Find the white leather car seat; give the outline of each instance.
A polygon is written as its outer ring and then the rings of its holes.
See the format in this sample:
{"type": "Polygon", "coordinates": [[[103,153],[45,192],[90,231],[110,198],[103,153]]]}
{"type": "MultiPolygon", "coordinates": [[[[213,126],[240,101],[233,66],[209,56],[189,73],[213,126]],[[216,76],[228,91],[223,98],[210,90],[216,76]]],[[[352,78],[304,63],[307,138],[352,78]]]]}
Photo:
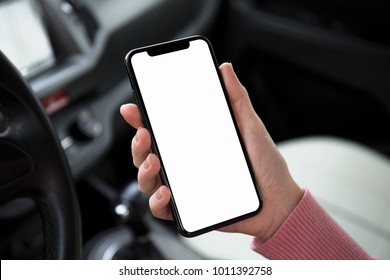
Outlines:
{"type": "MultiPolygon", "coordinates": [[[[317,200],[358,243],[372,255],[382,259],[390,259],[390,159],[360,144],[347,140],[331,137],[308,137],[283,142],[277,145],[286,160],[293,176],[300,186],[308,188],[317,200]]],[[[188,239],[183,237],[184,242],[194,250],[206,258],[219,259],[258,259],[263,257],[251,251],[250,246],[251,237],[238,234],[223,233],[215,231],[198,237],[188,239]]]]}

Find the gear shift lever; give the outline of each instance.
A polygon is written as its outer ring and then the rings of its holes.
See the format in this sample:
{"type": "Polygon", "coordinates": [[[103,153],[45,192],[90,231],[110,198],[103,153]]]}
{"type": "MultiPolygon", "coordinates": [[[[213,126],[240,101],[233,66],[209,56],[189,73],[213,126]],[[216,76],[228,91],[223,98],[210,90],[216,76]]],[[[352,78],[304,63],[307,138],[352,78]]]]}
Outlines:
{"type": "Polygon", "coordinates": [[[135,180],[124,187],[122,191],[118,194],[118,199],[114,201],[114,212],[116,215],[119,224],[125,224],[131,228],[132,228],[136,236],[140,237],[148,233],[148,229],[143,219],[148,210],[148,206],[147,197],[138,190],[138,184],[135,180]]]}
{"type": "Polygon", "coordinates": [[[89,244],[86,255],[88,259],[161,259],[162,255],[158,251],[151,240],[149,235],[150,231],[146,221],[146,216],[149,212],[148,205],[148,198],[138,190],[138,184],[135,180],[124,186],[120,192],[96,176],[89,176],[88,181],[94,188],[111,202],[112,207],[118,226],[101,233],[89,244]]]}

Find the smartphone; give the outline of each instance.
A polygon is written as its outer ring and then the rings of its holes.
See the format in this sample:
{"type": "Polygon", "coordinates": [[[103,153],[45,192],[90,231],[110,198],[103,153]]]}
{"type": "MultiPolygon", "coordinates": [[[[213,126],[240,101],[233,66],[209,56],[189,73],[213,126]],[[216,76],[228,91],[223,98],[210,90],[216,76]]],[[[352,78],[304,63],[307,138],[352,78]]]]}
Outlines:
{"type": "Polygon", "coordinates": [[[140,48],[132,50],[126,55],[125,62],[136,101],[142,116],[145,127],[150,131],[152,139],[152,149],[161,161],[160,175],[163,183],[170,188],[172,212],[180,233],[184,236],[191,237],[234,223],[258,213],[262,207],[261,199],[243,141],[240,135],[219,70],[217,62],[209,40],[202,36],[191,37],[140,48]]]}

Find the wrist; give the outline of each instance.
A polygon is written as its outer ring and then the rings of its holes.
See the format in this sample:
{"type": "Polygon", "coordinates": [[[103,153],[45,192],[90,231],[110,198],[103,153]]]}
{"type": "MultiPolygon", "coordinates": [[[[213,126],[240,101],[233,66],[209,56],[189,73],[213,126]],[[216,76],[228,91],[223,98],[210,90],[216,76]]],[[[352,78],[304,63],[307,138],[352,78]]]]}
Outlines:
{"type": "Polygon", "coordinates": [[[264,242],[271,238],[283,224],[302,198],[304,194],[304,190],[298,186],[298,185],[293,179],[288,189],[289,191],[284,193],[281,198],[274,202],[276,206],[275,207],[274,214],[270,220],[270,224],[267,230],[261,234],[255,236],[264,242]]]}

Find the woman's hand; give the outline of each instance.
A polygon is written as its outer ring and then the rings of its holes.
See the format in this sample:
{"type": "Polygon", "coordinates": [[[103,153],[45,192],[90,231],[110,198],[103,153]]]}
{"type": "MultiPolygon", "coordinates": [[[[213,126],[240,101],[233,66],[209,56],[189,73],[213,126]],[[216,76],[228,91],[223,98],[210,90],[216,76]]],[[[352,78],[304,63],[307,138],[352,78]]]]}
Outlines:
{"type": "MultiPolygon", "coordinates": [[[[220,229],[227,232],[238,232],[256,236],[264,241],[273,235],[296,205],[304,193],[291,177],[285,161],[281,155],[261,120],[254,111],[247,92],[238,79],[234,72],[232,65],[225,63],[219,67],[226,87],[231,105],[247,150],[260,191],[263,201],[263,208],[258,214],[252,217],[220,229]]],[[[161,219],[172,219],[172,214],[169,206],[170,194],[169,189],[162,185],[159,175],[160,167],[160,162],[157,156],[151,152],[151,138],[149,132],[143,126],[138,108],[133,104],[126,104],[121,107],[121,113],[125,120],[138,131],[132,140],[132,152],[134,165],[139,169],[138,174],[139,187],[141,192],[151,195],[149,201],[150,208],[154,216],[161,219]]]]}

